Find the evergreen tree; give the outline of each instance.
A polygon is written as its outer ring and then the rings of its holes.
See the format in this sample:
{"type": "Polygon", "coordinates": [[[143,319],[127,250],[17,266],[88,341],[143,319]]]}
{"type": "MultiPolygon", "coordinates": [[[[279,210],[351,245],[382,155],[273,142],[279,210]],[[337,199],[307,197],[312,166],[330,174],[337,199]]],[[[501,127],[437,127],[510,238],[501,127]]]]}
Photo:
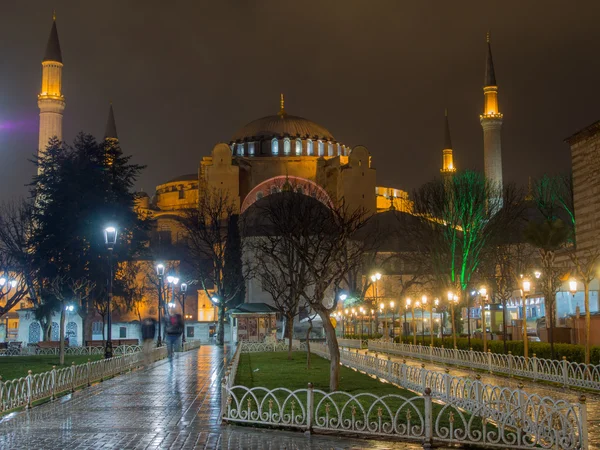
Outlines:
{"type": "Polygon", "coordinates": [[[239,228],[239,215],[232,215],[227,225],[228,226],[224,256],[223,284],[226,298],[232,298],[228,306],[232,308],[244,302],[245,298],[245,280],[243,272],[242,253],[242,249],[239,228]]]}
{"type": "MultiPolygon", "coordinates": [[[[31,235],[32,246],[39,279],[40,293],[45,294],[44,303],[60,302],[59,298],[68,298],[69,288],[74,282],[85,283],[93,291],[76,297],[80,300],[79,311],[85,320],[92,304],[100,298],[105,298],[109,269],[103,231],[108,224],[118,227],[119,238],[114,250],[113,274],[119,261],[128,260],[144,248],[147,238],[147,222],[134,211],[135,195],[132,191],[135,181],[144,167],[130,163],[130,156],[124,156],[116,140],[109,140],[99,143],[91,135],[80,133],[71,146],[52,139],[44,154],[37,159],[38,173],[33,179],[31,185],[33,227],[31,235]],[[57,295],[56,280],[65,280],[64,286],[65,292],[57,295]]],[[[120,289],[117,281],[115,290],[120,289]]]]}

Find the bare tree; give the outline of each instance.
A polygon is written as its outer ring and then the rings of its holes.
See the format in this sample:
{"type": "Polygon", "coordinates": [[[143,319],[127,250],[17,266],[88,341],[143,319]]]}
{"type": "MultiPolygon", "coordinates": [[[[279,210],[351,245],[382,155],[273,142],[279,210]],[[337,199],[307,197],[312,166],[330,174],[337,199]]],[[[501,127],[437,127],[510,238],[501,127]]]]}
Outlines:
{"type": "Polygon", "coordinates": [[[294,253],[302,260],[312,281],[301,295],[306,304],[321,318],[327,339],[330,357],[330,390],[336,390],[338,386],[340,353],[334,327],[330,320],[330,316],[337,306],[337,295],[344,280],[350,270],[360,264],[365,251],[364,241],[359,241],[354,239],[358,231],[364,226],[366,215],[363,210],[351,210],[342,203],[338,206],[325,204],[309,195],[291,191],[269,195],[255,205],[261,218],[274,234],[285,237],[294,253]]]}
{"type": "Polygon", "coordinates": [[[239,292],[245,289],[245,280],[250,276],[246,265],[242,277],[233,285],[226,285],[224,274],[226,268],[227,246],[229,227],[230,222],[237,219],[237,211],[235,203],[225,190],[210,188],[205,186],[200,190],[198,207],[185,210],[182,222],[186,234],[189,256],[188,261],[198,279],[200,288],[204,291],[207,297],[216,299],[219,317],[217,339],[219,346],[224,344],[224,335],[225,315],[227,310],[239,296],[239,292]]]}
{"type": "Polygon", "coordinates": [[[142,321],[141,312],[147,302],[147,294],[150,289],[148,285],[148,281],[146,275],[148,263],[137,261],[130,261],[121,264],[120,269],[115,276],[119,279],[121,285],[122,295],[116,298],[116,307],[128,312],[134,313],[140,322],[142,321]]]}

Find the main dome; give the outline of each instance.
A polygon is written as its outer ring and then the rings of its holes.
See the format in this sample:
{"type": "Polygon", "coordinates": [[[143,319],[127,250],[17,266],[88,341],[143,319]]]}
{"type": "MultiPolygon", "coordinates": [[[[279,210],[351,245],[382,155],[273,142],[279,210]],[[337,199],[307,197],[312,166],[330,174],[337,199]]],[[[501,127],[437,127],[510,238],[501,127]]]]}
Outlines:
{"type": "Polygon", "coordinates": [[[240,128],[232,137],[232,142],[259,140],[266,138],[289,136],[295,138],[295,137],[315,139],[320,139],[326,141],[335,141],[331,133],[324,127],[304,118],[296,116],[284,114],[279,114],[261,118],[253,121],[240,128]]]}

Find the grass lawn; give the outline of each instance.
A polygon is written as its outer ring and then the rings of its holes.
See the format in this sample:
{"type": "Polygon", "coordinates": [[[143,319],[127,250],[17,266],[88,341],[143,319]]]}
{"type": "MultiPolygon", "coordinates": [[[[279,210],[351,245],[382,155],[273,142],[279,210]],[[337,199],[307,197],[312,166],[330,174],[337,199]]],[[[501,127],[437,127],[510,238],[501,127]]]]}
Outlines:
{"type": "Polygon", "coordinates": [[[85,363],[90,359],[93,361],[103,358],[103,355],[65,355],[65,366],[59,366],[59,355],[35,355],[33,356],[0,356],[0,375],[4,381],[27,376],[29,369],[34,374],[52,370],[52,366],[56,365],[57,370],[62,367],[69,366],[74,362],[79,365],[85,363]]]}
{"type": "MultiPolygon", "coordinates": [[[[424,413],[424,399],[415,393],[395,386],[346,367],[340,365],[340,381],[338,390],[344,392],[325,398],[324,394],[314,393],[315,417],[325,417],[362,420],[368,417],[369,422],[391,422],[395,416],[398,423],[417,425],[422,423],[420,418],[424,413]],[[352,397],[364,393],[369,393],[384,399],[380,400],[366,395],[356,398],[352,397]],[[404,400],[420,397],[408,403],[404,400]]],[[[311,369],[306,369],[306,352],[294,352],[292,361],[287,359],[287,352],[266,352],[264,353],[241,353],[235,384],[249,387],[264,387],[270,390],[277,388],[286,388],[290,390],[305,389],[310,381],[317,390],[329,392],[329,361],[313,354],[311,369]]],[[[293,399],[296,414],[300,412],[299,403],[306,405],[306,392],[299,393],[293,398],[283,391],[277,391],[270,395],[265,392],[255,392],[256,398],[244,397],[244,390],[239,388],[233,392],[240,403],[229,406],[233,408],[259,410],[257,403],[262,404],[262,411],[269,410],[269,402],[274,410],[280,408],[285,415],[291,412],[293,399]]],[[[448,407],[442,412],[443,405],[434,402],[432,410],[434,419],[441,414],[439,425],[446,426],[454,419],[454,425],[464,429],[459,413],[454,407],[448,407]]],[[[482,422],[478,418],[474,418],[475,427],[482,422]]],[[[469,420],[470,415],[463,412],[465,420],[469,420]]]]}

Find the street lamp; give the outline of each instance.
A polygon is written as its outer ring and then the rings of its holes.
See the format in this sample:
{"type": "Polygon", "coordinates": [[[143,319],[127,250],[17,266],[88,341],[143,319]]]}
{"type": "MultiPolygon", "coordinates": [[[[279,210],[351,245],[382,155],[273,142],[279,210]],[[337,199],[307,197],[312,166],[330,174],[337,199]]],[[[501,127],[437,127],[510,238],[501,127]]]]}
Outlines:
{"type": "Polygon", "coordinates": [[[426,295],[423,295],[421,301],[423,307],[422,310],[422,345],[424,345],[425,321],[424,312],[426,306],[428,302],[428,299],[426,295]]]}
{"type": "MultiPolygon", "coordinates": [[[[417,326],[417,322],[415,320],[415,330],[414,341],[414,345],[418,344],[417,343],[417,334],[418,330],[417,326]]],[[[421,302],[417,300],[414,304],[413,313],[413,318],[414,316],[414,309],[417,309],[421,308],[421,302]]]]}
{"type": "Polygon", "coordinates": [[[391,333],[392,342],[393,342],[395,335],[395,303],[394,301],[390,301],[390,307],[392,314],[392,320],[391,324],[392,328],[391,333]]]}
{"type": "MultiPolygon", "coordinates": [[[[434,305],[436,310],[436,314],[438,311],[437,311],[439,304],[439,299],[437,298],[435,299],[434,300],[434,305]]],[[[430,338],[430,345],[433,346],[434,342],[434,333],[432,332],[430,338]]],[[[443,322],[441,326],[442,328],[442,346],[443,344],[443,322]]],[[[431,322],[432,326],[432,330],[433,332],[433,321],[431,322]]],[[[433,312],[433,307],[431,311],[433,312]]],[[[432,317],[433,319],[433,315],[431,315],[432,317]]]]}
{"type": "MultiPolygon", "coordinates": [[[[382,276],[381,273],[377,272],[376,272],[369,277],[374,285],[375,294],[374,303],[375,308],[378,303],[378,280],[380,280],[382,276]]],[[[375,333],[379,332],[378,331],[378,318],[376,317],[374,321],[375,329],[375,333]]]]}
{"type": "Polygon", "coordinates": [[[455,349],[457,348],[456,327],[454,310],[454,306],[458,303],[458,298],[457,296],[452,293],[454,292],[449,291],[447,295],[448,295],[448,300],[450,304],[451,308],[452,331],[453,335],[453,344],[455,349]]]}
{"type": "Polygon", "coordinates": [[[111,310],[113,293],[113,282],[112,259],[113,250],[116,244],[117,236],[117,229],[113,226],[109,226],[104,229],[105,244],[108,250],[109,278],[109,284],[107,308],[107,340],[105,350],[105,358],[108,359],[113,357],[112,339],[112,314],[111,310]]]}
{"type": "Polygon", "coordinates": [[[577,282],[575,279],[571,279],[569,282],[569,290],[572,294],[573,298],[574,298],[577,291],[577,282]]]}
{"type": "Polygon", "coordinates": [[[182,337],[182,343],[183,345],[186,341],[186,337],[185,318],[186,318],[185,311],[185,300],[188,286],[187,283],[181,283],[180,287],[180,291],[182,300],[181,304],[182,306],[183,329],[184,331],[182,337]]]}
{"type": "Polygon", "coordinates": [[[487,289],[483,286],[479,289],[482,323],[483,333],[482,337],[483,341],[483,351],[487,353],[487,334],[486,315],[485,306],[487,302],[487,289]]]}
{"type": "Polygon", "coordinates": [[[172,293],[171,302],[167,305],[171,308],[175,308],[175,288],[178,284],[179,282],[179,278],[174,276],[169,275],[171,276],[167,276],[167,281],[169,285],[171,285],[172,293]]]}
{"type": "MultiPolygon", "coordinates": [[[[524,356],[527,360],[528,356],[528,346],[527,323],[527,318],[526,303],[527,297],[531,290],[531,284],[529,280],[523,280],[523,291],[524,295],[522,297],[522,310],[523,330],[524,352],[524,356]]],[[[539,278],[540,272],[535,272],[536,278],[539,278]]]]}
{"type": "Polygon", "coordinates": [[[162,297],[164,270],[165,272],[165,267],[162,263],[156,264],[156,269],[158,280],[158,326],[157,347],[160,347],[162,344],[161,334],[162,320],[162,309],[163,301],[162,297]]]}

